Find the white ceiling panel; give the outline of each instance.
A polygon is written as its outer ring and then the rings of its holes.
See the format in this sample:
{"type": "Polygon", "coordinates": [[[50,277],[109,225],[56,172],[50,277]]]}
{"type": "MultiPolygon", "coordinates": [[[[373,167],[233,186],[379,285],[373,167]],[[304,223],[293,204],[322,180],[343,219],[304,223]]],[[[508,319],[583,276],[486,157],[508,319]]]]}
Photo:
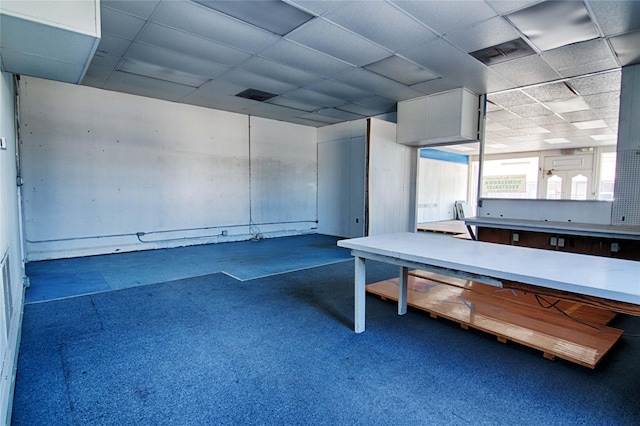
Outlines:
{"type": "Polygon", "coordinates": [[[194,91],[193,87],[173,83],[151,78],[147,78],[136,75],[118,71],[111,74],[108,80],[103,87],[106,89],[121,92],[159,99],[174,101],[178,101],[194,91]]]}
{"type": "Polygon", "coordinates": [[[502,14],[506,14],[538,3],[543,0],[485,0],[485,2],[491,6],[497,13],[502,14]]]}
{"type": "Polygon", "coordinates": [[[606,36],[615,35],[631,31],[640,29],[640,2],[635,0],[629,1],[603,1],[589,0],[588,3],[595,16],[595,19],[606,36]]]}
{"type": "Polygon", "coordinates": [[[332,108],[325,108],[318,111],[317,110],[317,114],[339,119],[342,121],[349,121],[364,118],[361,115],[343,110],[332,108]]]}
{"type": "Polygon", "coordinates": [[[299,89],[289,93],[287,93],[285,97],[291,99],[301,102],[309,104],[319,105],[323,107],[334,107],[342,105],[346,102],[344,100],[326,95],[313,91],[305,89],[299,89]]]}
{"type": "Polygon", "coordinates": [[[153,16],[153,21],[214,41],[252,53],[256,53],[274,43],[280,38],[276,35],[249,25],[195,3],[186,1],[163,1],[158,8],[153,16]]]}
{"type": "Polygon", "coordinates": [[[379,46],[355,34],[325,20],[319,18],[294,31],[285,37],[288,39],[316,50],[356,66],[362,66],[374,62],[391,55],[390,51],[379,46]]]}
{"type": "MultiPolygon", "coordinates": [[[[558,6],[557,2],[532,0],[414,1],[397,0],[347,1],[283,0],[315,16],[284,37],[260,28],[269,25],[244,4],[218,3],[229,12],[216,11],[190,0],[101,1],[103,39],[83,84],[235,112],[243,112],[318,127],[352,118],[394,112],[397,102],[464,86],[477,94],[489,93],[491,123],[505,127],[490,136],[507,145],[522,147],[549,146],[541,140],[556,138],[545,126],[566,130],[562,133],[615,131],[620,87],[619,65],[640,60],[640,33],[628,32],[640,28],[639,2],[577,1],[572,6],[585,4],[588,15],[608,36],[595,36],[594,40],[577,43],[488,66],[467,53],[489,48],[517,39],[520,34],[506,15],[533,6],[549,10],[558,6]],[[265,104],[234,96],[248,87],[279,94],[265,104]],[[572,106],[557,115],[543,104],[578,98],[581,107],[572,106]],[[580,130],[568,123],[603,119],[608,128],[580,130]],[[239,8],[250,14],[254,25],[232,16],[239,8]],[[124,66],[130,73],[116,72],[118,66],[124,66]],[[305,117],[291,114],[298,109],[305,117]],[[132,72],[149,74],[138,77],[132,72]]],[[[571,32],[571,18],[557,13],[561,32],[571,32]]],[[[494,51],[508,59],[513,51],[494,51]]]]}
{"type": "Polygon", "coordinates": [[[347,101],[353,101],[368,97],[369,93],[365,91],[349,85],[335,81],[329,80],[325,80],[309,85],[309,89],[340,99],[347,101]]]}
{"type": "Polygon", "coordinates": [[[553,67],[560,70],[567,68],[583,65],[604,60],[610,60],[614,59],[614,55],[607,42],[603,39],[597,39],[573,44],[544,52],[540,55],[553,67]]]}
{"type": "Polygon", "coordinates": [[[380,110],[373,109],[360,105],[356,103],[348,103],[339,107],[339,109],[357,114],[364,117],[369,117],[374,116],[380,114],[380,110]]]}
{"type": "Polygon", "coordinates": [[[360,99],[355,103],[372,109],[387,112],[393,110],[395,110],[396,104],[393,100],[380,96],[371,96],[371,97],[360,99]]]}
{"type": "Polygon", "coordinates": [[[138,42],[147,44],[171,50],[177,52],[231,67],[235,66],[245,61],[252,56],[249,53],[220,44],[200,37],[154,23],[149,23],[142,31],[137,39],[138,42]]]}
{"type": "Polygon", "coordinates": [[[284,64],[302,70],[326,77],[332,77],[340,73],[353,68],[353,66],[332,57],[287,40],[282,40],[261,52],[261,56],[284,64]]]}
{"type": "Polygon", "coordinates": [[[544,61],[539,55],[532,55],[525,57],[516,59],[496,64],[490,67],[496,72],[505,78],[513,82],[518,86],[523,86],[556,80],[561,78],[561,75],[544,61]]]}
{"type": "Polygon", "coordinates": [[[251,88],[252,89],[256,89],[278,95],[293,91],[297,89],[297,86],[293,84],[285,83],[262,76],[240,70],[231,70],[219,76],[216,80],[231,83],[243,87],[243,90],[251,88]]]}
{"type": "Polygon", "coordinates": [[[101,30],[102,32],[130,40],[134,40],[144,25],[146,21],[143,19],[132,16],[115,10],[105,7],[101,9],[101,30]]]}
{"type": "Polygon", "coordinates": [[[115,56],[120,57],[124,55],[131,44],[131,40],[124,39],[107,33],[103,33],[100,40],[96,53],[100,53],[107,54],[115,56]]]}
{"type": "Polygon", "coordinates": [[[416,84],[411,86],[411,88],[422,93],[426,95],[438,93],[454,89],[460,87],[459,85],[446,78],[440,78],[432,80],[422,83],[416,84]]]}
{"type": "Polygon", "coordinates": [[[101,6],[102,6],[122,12],[124,12],[146,20],[150,17],[160,2],[159,0],[100,0],[101,6]]]}
{"type": "Polygon", "coordinates": [[[336,79],[353,86],[377,95],[391,99],[395,101],[400,101],[421,96],[423,94],[406,86],[366,70],[362,69],[353,69],[337,76],[336,79]]]}
{"type": "Polygon", "coordinates": [[[465,87],[478,94],[498,91],[512,88],[513,84],[468,54],[456,48],[444,39],[439,38],[425,44],[400,52],[400,55],[454,82],[460,87],[465,87]]]}
{"type": "Polygon", "coordinates": [[[307,112],[312,112],[318,110],[322,108],[320,105],[312,104],[294,100],[295,99],[290,99],[285,96],[278,96],[267,101],[268,103],[307,112]]]}
{"type": "Polygon", "coordinates": [[[416,1],[394,0],[395,4],[409,13],[441,35],[460,29],[470,27],[478,23],[498,15],[488,4],[480,1],[416,1]]]}
{"type": "Polygon", "coordinates": [[[214,78],[227,71],[228,67],[223,66],[168,50],[163,49],[136,43],[134,43],[126,54],[126,57],[153,64],[162,66],[171,69],[171,68],[198,76],[214,78]]]}
{"type": "Polygon", "coordinates": [[[372,41],[394,52],[405,49],[437,37],[437,35],[408,15],[391,4],[380,1],[367,2],[367,7],[363,7],[361,2],[352,2],[342,1],[340,6],[326,13],[323,17],[372,41]]]}
{"type": "Polygon", "coordinates": [[[276,80],[288,82],[296,85],[300,87],[306,86],[322,80],[323,78],[318,75],[299,70],[258,56],[254,56],[237,67],[239,68],[257,74],[263,75],[276,80]]]}
{"type": "Polygon", "coordinates": [[[300,8],[316,15],[322,15],[332,9],[341,5],[345,0],[288,0],[287,2],[300,8]]]}
{"type": "Polygon", "coordinates": [[[519,33],[501,16],[498,16],[479,23],[468,29],[464,29],[451,32],[444,37],[465,52],[471,52],[510,41],[520,37],[519,33]]]}
{"type": "Polygon", "coordinates": [[[640,44],[640,30],[638,31],[631,32],[614,37],[611,38],[610,41],[619,59],[620,64],[624,66],[634,64],[640,63],[640,53],[638,47],[640,44]]]}

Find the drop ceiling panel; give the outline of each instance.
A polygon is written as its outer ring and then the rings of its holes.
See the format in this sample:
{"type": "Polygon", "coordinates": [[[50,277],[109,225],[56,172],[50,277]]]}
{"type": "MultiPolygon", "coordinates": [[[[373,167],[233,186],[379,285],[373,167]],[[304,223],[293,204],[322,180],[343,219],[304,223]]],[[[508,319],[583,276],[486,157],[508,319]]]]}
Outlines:
{"type": "Polygon", "coordinates": [[[390,99],[384,97],[378,96],[371,96],[371,97],[360,99],[355,103],[366,107],[385,112],[395,110],[396,106],[396,102],[390,99]]]}
{"type": "Polygon", "coordinates": [[[541,53],[542,57],[553,67],[557,69],[562,69],[596,62],[607,59],[613,59],[614,55],[607,43],[603,38],[594,40],[573,44],[548,51],[541,53]]]}
{"type": "Polygon", "coordinates": [[[561,75],[547,64],[539,55],[531,55],[526,57],[500,63],[492,66],[491,68],[500,75],[519,86],[530,85],[560,79],[561,75]]]}
{"type": "Polygon", "coordinates": [[[67,82],[76,82],[79,76],[81,76],[84,69],[84,64],[76,64],[22,53],[6,49],[2,49],[2,55],[3,69],[8,72],[19,74],[36,76],[41,78],[67,82]]]}
{"type": "Polygon", "coordinates": [[[332,108],[325,108],[318,111],[317,110],[317,114],[330,117],[339,119],[342,121],[349,121],[364,118],[364,117],[358,114],[350,112],[343,110],[332,108]]]}
{"type": "Polygon", "coordinates": [[[437,39],[425,44],[400,52],[400,55],[454,82],[460,87],[465,87],[478,94],[499,91],[512,88],[513,84],[490,69],[465,52],[459,50],[443,39],[437,39]]]}
{"type": "Polygon", "coordinates": [[[308,89],[321,93],[340,99],[347,101],[353,101],[364,98],[369,96],[368,92],[346,84],[330,80],[324,80],[308,86],[308,89]]]}
{"type": "Polygon", "coordinates": [[[358,2],[341,2],[340,6],[328,12],[323,17],[376,43],[394,52],[405,49],[437,37],[437,35],[399,9],[386,2],[379,1],[367,3],[367,8],[358,2]]]}
{"type": "Polygon", "coordinates": [[[584,96],[584,99],[588,105],[592,108],[599,108],[614,107],[619,106],[620,98],[619,93],[613,92],[606,92],[606,93],[584,96]]]}
{"type": "Polygon", "coordinates": [[[582,1],[551,1],[534,5],[507,15],[507,19],[535,45],[540,51],[545,51],[571,44],[593,39],[599,36],[597,29],[591,19],[587,10],[582,1]]]}
{"type": "Polygon", "coordinates": [[[391,52],[375,44],[340,27],[322,19],[316,19],[291,33],[286,38],[351,64],[358,66],[362,66],[381,59],[385,57],[390,56],[391,52]]]}
{"type": "Polygon", "coordinates": [[[588,64],[580,65],[563,69],[558,70],[561,76],[566,77],[572,77],[605,71],[613,70],[619,68],[618,62],[615,58],[611,58],[593,62],[588,64]]]}
{"type": "Polygon", "coordinates": [[[161,2],[154,0],[135,1],[129,0],[100,0],[101,5],[114,10],[127,13],[146,20],[149,18],[157,6],[161,2]]]}
{"type": "Polygon", "coordinates": [[[277,41],[279,36],[246,24],[200,5],[191,2],[169,1],[163,1],[158,7],[153,17],[153,21],[232,47],[252,53],[256,53],[277,41]]]}
{"type": "Polygon", "coordinates": [[[515,11],[535,4],[540,2],[542,0],[485,0],[485,2],[491,6],[497,13],[502,14],[507,14],[515,11]]]}
{"type": "Polygon", "coordinates": [[[617,55],[622,66],[630,65],[640,63],[640,52],[638,48],[640,45],[640,30],[610,38],[610,41],[617,55]]]}
{"type": "Polygon", "coordinates": [[[296,90],[297,86],[292,84],[286,83],[244,71],[238,70],[232,70],[225,73],[217,78],[218,81],[226,82],[241,86],[245,89],[251,88],[272,93],[279,95],[296,90]]]}
{"type": "Polygon", "coordinates": [[[251,57],[249,53],[236,49],[196,36],[154,23],[149,23],[143,30],[137,39],[138,42],[147,44],[167,49],[210,61],[230,67],[236,66],[251,57]]]}
{"type": "Polygon", "coordinates": [[[396,102],[421,96],[421,93],[389,79],[378,75],[372,72],[362,69],[353,69],[337,76],[336,79],[365,91],[394,100],[396,102]]]}
{"type": "Polygon", "coordinates": [[[286,96],[278,96],[267,101],[267,102],[272,104],[303,111],[308,112],[312,112],[323,108],[319,105],[306,103],[287,98],[286,96]]]}
{"type": "Polygon", "coordinates": [[[429,27],[435,30],[439,34],[446,34],[455,30],[466,28],[493,17],[497,15],[495,11],[484,2],[476,1],[410,1],[398,0],[393,2],[399,7],[423,22],[429,27]]]}
{"type": "Polygon", "coordinates": [[[257,74],[263,75],[271,78],[277,80],[291,83],[301,87],[323,80],[320,76],[303,71],[257,56],[254,56],[238,66],[238,68],[257,74]]]}
{"type": "Polygon", "coordinates": [[[570,81],[570,85],[582,96],[608,92],[619,92],[621,84],[621,73],[619,72],[611,72],[587,77],[575,78],[570,81]]]}
{"type": "Polygon", "coordinates": [[[378,110],[370,108],[360,105],[356,103],[348,103],[339,107],[339,109],[361,115],[361,116],[368,117],[374,116],[386,112],[386,109],[378,110]]]}
{"type": "Polygon", "coordinates": [[[102,32],[130,40],[134,40],[137,35],[144,25],[146,21],[143,19],[132,16],[125,13],[114,10],[107,7],[101,8],[102,32]]]}
{"type": "Polygon", "coordinates": [[[353,66],[332,57],[287,40],[282,40],[261,52],[261,56],[301,70],[330,78],[340,73],[353,68],[353,66]]]}
{"type": "Polygon", "coordinates": [[[479,23],[468,29],[464,29],[452,32],[444,37],[465,52],[472,52],[520,38],[519,34],[503,17],[498,16],[479,23]]]}
{"type": "Polygon", "coordinates": [[[131,41],[105,33],[103,33],[100,40],[96,53],[100,53],[107,54],[119,57],[123,56],[131,44],[131,41]]]}
{"type": "Polygon", "coordinates": [[[535,104],[537,102],[522,91],[518,90],[495,94],[491,96],[491,101],[503,107],[510,107],[535,104]]]}
{"type": "Polygon", "coordinates": [[[103,87],[106,89],[159,99],[174,101],[178,101],[194,91],[193,87],[173,83],[122,72],[115,72],[109,78],[103,87]]]}
{"type": "Polygon", "coordinates": [[[168,50],[157,48],[150,46],[134,43],[129,50],[126,57],[153,64],[165,67],[169,69],[174,69],[199,76],[214,78],[227,71],[227,67],[168,50]]]}
{"type": "Polygon", "coordinates": [[[316,15],[321,15],[338,6],[342,4],[345,0],[288,0],[288,2],[316,15]]]}
{"type": "Polygon", "coordinates": [[[289,93],[287,93],[285,97],[301,102],[310,104],[319,105],[323,107],[335,107],[346,103],[344,100],[326,95],[320,93],[305,89],[299,89],[289,93]]]}
{"type": "Polygon", "coordinates": [[[426,95],[438,93],[454,89],[460,86],[451,81],[445,78],[439,78],[437,79],[431,80],[424,83],[420,83],[415,85],[412,85],[411,88],[420,92],[426,95]]]}
{"type": "Polygon", "coordinates": [[[592,0],[588,2],[597,22],[605,35],[615,35],[640,29],[640,2],[636,1],[596,1],[592,0]]]}

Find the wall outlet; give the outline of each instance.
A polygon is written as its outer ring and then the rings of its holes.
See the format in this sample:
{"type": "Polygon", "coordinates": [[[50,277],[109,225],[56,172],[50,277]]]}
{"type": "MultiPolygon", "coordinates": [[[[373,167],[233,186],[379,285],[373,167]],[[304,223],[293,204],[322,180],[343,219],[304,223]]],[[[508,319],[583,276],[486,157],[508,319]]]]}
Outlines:
{"type": "Polygon", "coordinates": [[[620,251],[619,243],[611,243],[611,251],[612,253],[616,253],[620,251]]]}
{"type": "Polygon", "coordinates": [[[513,242],[518,242],[519,240],[519,234],[517,233],[513,233],[512,238],[513,242]]]}
{"type": "Polygon", "coordinates": [[[558,242],[556,237],[551,237],[550,240],[550,245],[555,247],[556,245],[557,247],[558,242]]]}
{"type": "Polygon", "coordinates": [[[226,230],[222,230],[221,235],[224,236],[228,236],[228,231],[226,230]]]}
{"type": "Polygon", "coordinates": [[[0,149],[5,150],[7,149],[7,145],[6,138],[4,137],[0,137],[0,149]]]}
{"type": "Polygon", "coordinates": [[[565,239],[563,238],[558,238],[558,247],[564,247],[565,245],[565,239]]]}

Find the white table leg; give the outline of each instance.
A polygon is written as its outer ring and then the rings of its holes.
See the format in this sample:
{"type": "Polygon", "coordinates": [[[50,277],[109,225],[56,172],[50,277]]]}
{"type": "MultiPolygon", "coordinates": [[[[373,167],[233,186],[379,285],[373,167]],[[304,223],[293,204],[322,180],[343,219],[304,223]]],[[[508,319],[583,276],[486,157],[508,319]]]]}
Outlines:
{"type": "Polygon", "coordinates": [[[354,298],[355,304],[355,320],[354,331],[357,333],[362,333],[365,329],[365,305],[366,291],[365,286],[366,282],[365,259],[357,256],[355,256],[355,294],[354,298]]]}
{"type": "Polygon", "coordinates": [[[403,266],[400,269],[399,285],[398,304],[398,315],[402,315],[406,314],[407,310],[407,302],[408,280],[408,268],[403,266]]]}

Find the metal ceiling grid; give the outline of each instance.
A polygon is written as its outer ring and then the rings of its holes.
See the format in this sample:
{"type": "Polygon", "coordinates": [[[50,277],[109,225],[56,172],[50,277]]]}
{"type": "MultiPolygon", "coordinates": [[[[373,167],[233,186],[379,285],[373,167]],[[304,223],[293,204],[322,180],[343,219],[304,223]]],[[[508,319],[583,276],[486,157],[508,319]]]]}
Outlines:
{"type": "MultiPolygon", "coordinates": [[[[83,84],[107,89],[320,127],[327,124],[395,111],[396,102],[463,86],[477,93],[497,93],[491,97],[501,109],[510,108],[516,119],[526,119],[532,132],[543,135],[545,125],[555,123],[551,117],[570,123],[564,116],[557,118],[545,103],[574,97],[562,80],[585,75],[568,83],[593,113],[581,117],[601,118],[613,129],[620,83],[619,72],[604,73],[640,59],[640,44],[632,42],[640,31],[640,1],[606,2],[591,0],[573,2],[480,0],[468,1],[336,1],[280,0],[248,2],[196,2],[188,0],[149,0],[111,1],[101,1],[103,37],[83,84]],[[597,31],[594,37],[549,49],[525,33],[539,25],[532,17],[536,11],[553,16],[553,7],[578,7],[597,31]],[[468,54],[521,37],[534,49],[534,54],[488,66],[468,54]],[[291,11],[303,20],[291,23],[284,36],[271,29],[268,14],[259,12],[266,4],[291,11]],[[263,103],[234,96],[248,88],[272,92],[277,96],[263,103]]],[[[573,33],[579,25],[559,18],[556,33],[573,33]]],[[[566,147],[585,143],[578,135],[566,147]]],[[[501,136],[503,145],[518,143],[501,136]]],[[[539,149],[549,148],[540,141],[539,149]]]]}

